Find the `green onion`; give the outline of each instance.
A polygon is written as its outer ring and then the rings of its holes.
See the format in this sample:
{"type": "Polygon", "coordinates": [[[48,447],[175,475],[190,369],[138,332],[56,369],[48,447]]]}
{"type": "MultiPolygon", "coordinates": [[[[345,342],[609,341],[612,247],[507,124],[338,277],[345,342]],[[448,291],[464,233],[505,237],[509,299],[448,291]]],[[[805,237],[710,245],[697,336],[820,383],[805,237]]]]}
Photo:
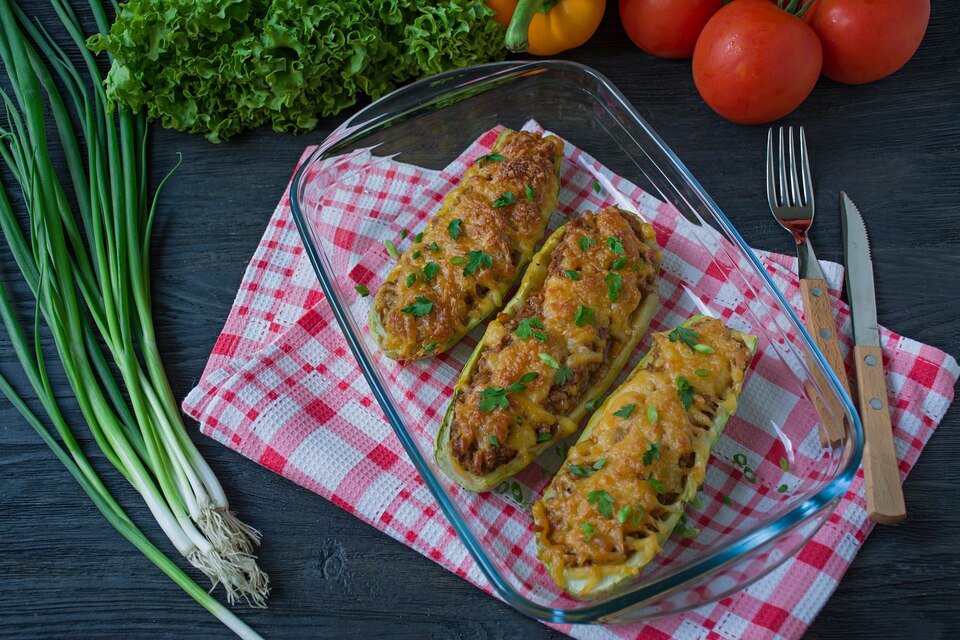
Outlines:
{"type": "MultiPolygon", "coordinates": [[[[115,500],[85,456],[64,417],[42,353],[41,317],[57,354],[83,419],[104,456],[141,495],[154,518],[179,553],[216,583],[224,584],[230,603],[240,598],[263,607],[270,586],[251,554],[261,535],[231,514],[223,488],[186,433],[178,404],[169,386],[156,341],[150,287],[150,240],[158,196],[149,197],[145,115],[108,102],[97,63],[85,45],[82,26],[67,0],[53,0],[52,6],[77,48],[82,72],[45,30],[4,0],[0,5],[0,58],[14,95],[2,94],[7,117],[0,129],[0,154],[23,197],[28,234],[22,231],[4,186],[0,183],[0,228],[25,282],[35,298],[32,345],[23,330],[4,288],[0,283],[0,317],[21,368],[47,419],[46,424],[23,400],[19,392],[0,375],[0,389],[79,484],[108,522],[194,599],[243,639],[261,637],[198,585],[152,543],[115,500]],[[64,169],[51,158],[58,143],[66,162],[64,169]],[[64,96],[51,71],[57,74],[64,96]]],[[[101,2],[89,2],[100,33],[110,28],[101,2]]]]}
{"type": "Polygon", "coordinates": [[[399,253],[395,245],[391,240],[388,239],[384,241],[384,243],[387,251],[390,256],[395,259],[399,259],[399,253]]]}
{"type": "Polygon", "coordinates": [[[367,297],[369,294],[369,289],[364,285],[355,285],[354,288],[360,295],[362,297],[367,297]]]}

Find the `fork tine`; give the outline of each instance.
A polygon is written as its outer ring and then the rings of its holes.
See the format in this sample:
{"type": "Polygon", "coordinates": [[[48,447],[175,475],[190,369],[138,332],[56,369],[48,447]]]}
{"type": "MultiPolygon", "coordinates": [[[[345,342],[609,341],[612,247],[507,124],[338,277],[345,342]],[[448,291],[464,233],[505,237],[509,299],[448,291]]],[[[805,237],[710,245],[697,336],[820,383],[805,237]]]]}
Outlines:
{"type": "Polygon", "coordinates": [[[768,202],[771,209],[777,208],[778,204],[777,199],[773,144],[773,130],[772,127],[768,129],[766,168],[766,185],[768,202]]]}
{"type": "Polygon", "coordinates": [[[801,125],[799,134],[800,142],[801,166],[804,194],[804,204],[808,205],[812,210],[814,206],[814,194],[808,152],[805,137],[804,127],[801,125]]]}
{"type": "Polygon", "coordinates": [[[788,128],[789,148],[789,163],[788,167],[789,175],[789,185],[791,196],[791,206],[798,206],[802,204],[800,195],[797,175],[796,156],[794,141],[794,134],[792,126],[788,128]]]}
{"type": "Polygon", "coordinates": [[[781,202],[783,206],[791,206],[788,189],[787,166],[787,162],[785,156],[785,149],[784,130],[782,125],[779,130],[779,191],[781,202]]]}

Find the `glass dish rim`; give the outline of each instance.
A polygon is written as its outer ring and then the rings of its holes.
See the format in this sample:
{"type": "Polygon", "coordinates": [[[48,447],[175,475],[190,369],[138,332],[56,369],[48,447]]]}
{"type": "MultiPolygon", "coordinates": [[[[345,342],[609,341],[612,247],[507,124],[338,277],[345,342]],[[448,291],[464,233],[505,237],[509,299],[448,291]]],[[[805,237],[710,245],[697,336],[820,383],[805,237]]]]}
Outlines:
{"type": "MultiPolygon", "coordinates": [[[[535,60],[485,63],[437,74],[397,89],[366,106],[337,127],[298,167],[290,184],[289,197],[292,215],[304,246],[328,303],[357,363],[380,406],[414,466],[456,533],[499,598],[529,616],[542,621],[558,623],[593,623],[678,589],[702,576],[731,564],[753,550],[776,539],[783,533],[825,508],[845,494],[860,464],[863,451],[862,424],[850,398],[795,312],[765,270],[756,255],[716,203],[673,151],[647,123],[620,91],[603,75],[589,66],[565,60],[535,60]],[[849,422],[853,447],[845,467],[825,486],[776,519],[716,552],[646,587],[597,603],[570,610],[544,606],[530,601],[504,580],[488,558],[482,544],[462,520],[418,449],[386,391],[377,381],[372,364],[363,354],[359,338],[350,330],[344,306],[334,292],[331,281],[309,236],[306,218],[300,208],[298,194],[310,164],[329,150],[380,130],[393,121],[419,111],[437,110],[436,99],[453,91],[492,82],[497,78],[564,68],[589,76],[613,97],[668,158],[678,172],[692,187],[712,216],[748,259],[781,308],[788,316],[800,339],[833,393],[837,396],[849,422]],[[435,86],[442,86],[442,91],[434,93],[431,100],[402,111],[377,113],[381,105],[435,86]],[[451,86],[446,84],[458,78],[462,80],[451,86]]],[[[753,580],[758,579],[774,568],[778,563],[753,580]]],[[[737,586],[738,590],[748,585],[750,581],[737,586]]]]}

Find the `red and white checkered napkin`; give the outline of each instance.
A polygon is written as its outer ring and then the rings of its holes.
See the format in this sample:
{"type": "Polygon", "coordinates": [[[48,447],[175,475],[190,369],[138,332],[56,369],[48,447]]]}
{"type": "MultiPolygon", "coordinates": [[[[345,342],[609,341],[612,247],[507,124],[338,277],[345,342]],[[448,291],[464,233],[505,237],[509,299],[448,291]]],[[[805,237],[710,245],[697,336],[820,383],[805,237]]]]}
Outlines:
{"type": "MultiPolygon", "coordinates": [[[[375,402],[323,297],[292,220],[286,190],[247,269],[231,312],[200,381],[183,403],[184,410],[199,421],[205,434],[320,495],[484,589],[492,591],[421,480],[375,402]]],[[[579,638],[799,638],[829,597],[872,528],[866,517],[862,469],[837,509],[809,543],[770,575],[724,600],[684,614],[629,625],[558,625],[559,629],[579,638]]],[[[344,184],[324,193],[318,223],[335,246],[360,256],[353,264],[333,264],[338,274],[359,283],[379,284],[390,261],[378,240],[377,248],[359,249],[366,241],[357,210],[382,212],[374,223],[395,224],[398,239],[402,228],[417,229],[473,158],[488,152],[497,134],[487,132],[444,171],[436,172],[382,158],[372,164],[368,151],[338,161],[337,176],[365,166],[363,184],[344,184]]],[[[717,299],[739,295],[723,271],[678,229],[678,213],[567,143],[559,210],[566,214],[603,205],[606,192],[626,195],[628,205],[654,224],[664,253],[663,307],[651,328],[656,331],[684,317],[684,283],[697,283],[717,299]],[[599,194],[591,188],[595,179],[605,185],[599,194]]],[[[901,475],[906,476],[950,404],[959,371],[955,358],[884,329],[881,334],[901,475]]],[[[410,403],[430,422],[440,416],[452,391],[448,380],[434,375],[435,367],[450,367],[445,353],[420,369],[398,367],[389,374],[407,387],[410,403]]],[[[513,539],[529,537],[529,517],[494,494],[481,494],[468,509],[494,532],[513,532],[513,539]]],[[[801,305],[794,258],[761,253],[765,268],[796,309],[801,305]]],[[[842,274],[839,265],[823,263],[846,354],[850,351],[851,324],[847,308],[838,298],[842,274]]],[[[519,574],[531,575],[544,569],[514,545],[519,574]]],[[[754,370],[753,377],[771,382],[770,375],[754,370]]]]}

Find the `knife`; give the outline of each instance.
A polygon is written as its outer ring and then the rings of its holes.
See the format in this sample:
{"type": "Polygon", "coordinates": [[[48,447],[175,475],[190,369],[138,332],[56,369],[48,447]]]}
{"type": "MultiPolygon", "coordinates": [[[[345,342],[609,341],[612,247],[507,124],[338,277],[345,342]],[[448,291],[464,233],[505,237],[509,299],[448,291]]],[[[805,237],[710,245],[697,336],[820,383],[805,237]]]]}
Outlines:
{"type": "Polygon", "coordinates": [[[866,227],[859,210],[846,193],[841,192],[842,228],[845,252],[845,276],[853,323],[855,368],[856,372],[860,415],[864,430],[865,447],[863,457],[868,518],[876,524],[893,524],[901,521],[906,517],[906,513],[892,431],[887,395],[877,316],[873,269],[866,227]]]}

